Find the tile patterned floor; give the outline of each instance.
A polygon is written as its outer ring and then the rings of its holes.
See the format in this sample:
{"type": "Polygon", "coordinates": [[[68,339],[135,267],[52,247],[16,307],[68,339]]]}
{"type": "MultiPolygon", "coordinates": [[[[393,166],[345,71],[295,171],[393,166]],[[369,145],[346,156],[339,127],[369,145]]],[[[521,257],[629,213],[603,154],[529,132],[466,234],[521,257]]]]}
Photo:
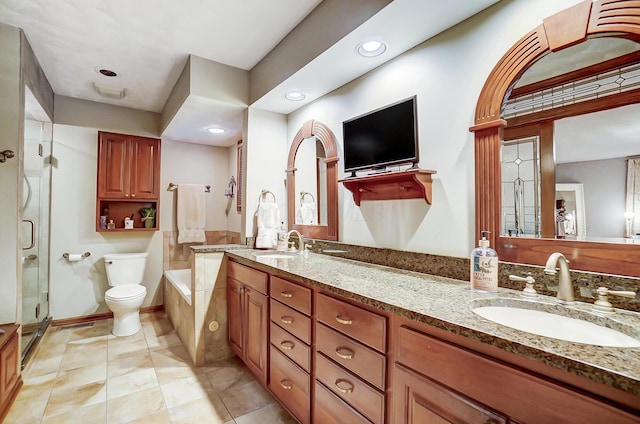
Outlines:
{"type": "Polygon", "coordinates": [[[242,363],[236,359],[201,367],[193,366],[186,351],[167,318],[161,313],[141,315],[143,330],[134,335],[121,338],[110,335],[112,320],[95,321],[93,325],[72,328],[50,327],[44,337],[38,350],[23,373],[24,385],[5,420],[5,424],[49,424],[118,423],[173,424],[205,422],[209,424],[291,424],[295,422],[256,381],[242,363]]]}

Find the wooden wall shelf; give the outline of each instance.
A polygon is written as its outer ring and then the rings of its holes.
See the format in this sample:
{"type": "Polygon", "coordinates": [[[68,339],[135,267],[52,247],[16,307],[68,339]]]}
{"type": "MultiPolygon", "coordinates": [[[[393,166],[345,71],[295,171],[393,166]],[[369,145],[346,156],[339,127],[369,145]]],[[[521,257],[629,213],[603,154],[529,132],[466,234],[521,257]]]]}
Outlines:
{"type": "Polygon", "coordinates": [[[432,203],[432,175],[437,172],[433,170],[410,169],[405,171],[391,172],[377,174],[358,177],[347,178],[340,181],[345,187],[352,192],[354,200],[358,207],[363,200],[390,200],[424,198],[428,205],[432,203]]]}

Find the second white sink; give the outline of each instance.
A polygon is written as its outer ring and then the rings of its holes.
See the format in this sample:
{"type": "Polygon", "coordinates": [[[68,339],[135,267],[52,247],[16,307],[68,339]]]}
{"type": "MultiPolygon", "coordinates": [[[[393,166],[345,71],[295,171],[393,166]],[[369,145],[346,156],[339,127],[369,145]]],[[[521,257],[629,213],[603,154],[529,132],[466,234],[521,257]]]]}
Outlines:
{"type": "Polygon", "coordinates": [[[502,325],[535,334],[567,341],[601,346],[618,347],[640,347],[640,341],[621,332],[583,320],[536,310],[504,306],[484,306],[473,308],[473,312],[487,319],[502,325]]]}

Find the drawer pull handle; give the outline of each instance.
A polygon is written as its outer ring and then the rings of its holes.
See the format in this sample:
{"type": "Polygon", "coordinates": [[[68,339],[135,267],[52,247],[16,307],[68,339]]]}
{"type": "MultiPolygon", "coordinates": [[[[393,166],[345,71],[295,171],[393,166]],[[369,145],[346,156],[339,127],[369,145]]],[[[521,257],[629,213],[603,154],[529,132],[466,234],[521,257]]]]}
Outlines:
{"type": "Polygon", "coordinates": [[[285,350],[292,350],[295,346],[295,344],[291,341],[285,340],[280,343],[281,348],[285,350]]]}
{"type": "Polygon", "coordinates": [[[281,295],[286,298],[292,298],[293,296],[293,294],[289,292],[283,292],[285,291],[281,292],[281,295]]]}
{"type": "Polygon", "coordinates": [[[287,324],[292,324],[294,320],[293,317],[287,316],[282,316],[280,320],[281,320],[282,323],[287,324]]]}
{"type": "Polygon", "coordinates": [[[282,388],[286,390],[290,390],[293,388],[293,384],[289,381],[285,379],[286,380],[281,380],[279,384],[280,384],[282,388]]]}
{"type": "Polygon", "coordinates": [[[355,352],[352,350],[346,347],[340,346],[338,346],[335,351],[337,356],[343,359],[349,359],[349,360],[354,358],[355,352]]]}
{"type": "Polygon", "coordinates": [[[342,379],[337,379],[334,384],[337,389],[341,392],[345,394],[348,394],[353,392],[354,388],[353,384],[346,380],[342,379]]]}
{"type": "Polygon", "coordinates": [[[335,318],[338,323],[346,325],[350,325],[353,324],[353,320],[349,319],[346,319],[341,316],[341,314],[337,314],[335,318]]]}

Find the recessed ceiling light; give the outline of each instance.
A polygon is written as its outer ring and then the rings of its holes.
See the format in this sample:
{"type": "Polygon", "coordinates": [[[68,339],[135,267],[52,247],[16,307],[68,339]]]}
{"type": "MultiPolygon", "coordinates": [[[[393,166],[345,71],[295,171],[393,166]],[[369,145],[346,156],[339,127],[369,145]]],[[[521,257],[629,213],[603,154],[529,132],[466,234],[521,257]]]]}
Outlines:
{"type": "Polygon", "coordinates": [[[285,95],[285,98],[291,101],[300,101],[304,99],[305,97],[305,95],[303,93],[294,91],[291,91],[285,95]]]}
{"type": "Polygon", "coordinates": [[[117,75],[117,73],[111,70],[107,69],[99,69],[99,71],[98,72],[103,75],[109,77],[116,77],[117,75]]]}
{"type": "Polygon", "coordinates": [[[222,128],[216,127],[211,127],[213,128],[208,128],[208,131],[213,134],[222,134],[226,132],[226,130],[222,128]]]}
{"type": "Polygon", "coordinates": [[[360,43],[357,47],[357,51],[361,56],[370,57],[374,57],[380,55],[386,51],[386,46],[383,42],[376,40],[372,40],[360,43]]]}

